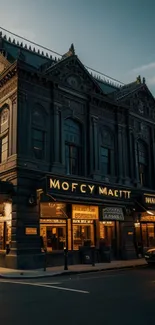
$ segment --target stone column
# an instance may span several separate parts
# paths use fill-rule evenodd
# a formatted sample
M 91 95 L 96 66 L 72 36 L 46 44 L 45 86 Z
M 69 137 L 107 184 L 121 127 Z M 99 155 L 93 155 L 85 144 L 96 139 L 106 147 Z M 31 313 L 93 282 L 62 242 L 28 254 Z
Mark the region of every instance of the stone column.
M 152 179 L 152 186 L 153 190 L 155 188 L 154 181 L 153 181 L 155 177 L 155 131 L 153 127 L 151 129 L 151 142 L 150 140 L 151 146 L 151 151 L 152 155 L 151 159 L 152 163 L 151 165 L 152 169 L 151 168 L 151 173 L 153 177 L 151 177 Z
M 98 119 L 97 117 L 93 117 L 92 122 L 93 120 L 93 152 L 94 164 L 93 166 L 95 174 L 99 169 L 99 145 L 98 132 L 97 127 Z
M 54 135 L 53 133 L 54 139 L 54 160 L 56 163 L 60 163 L 60 145 L 61 147 L 60 138 L 60 113 L 59 108 L 56 103 L 54 106 Z
M 53 130 L 52 134 L 54 143 L 53 142 L 54 148 L 53 152 L 54 150 L 53 164 L 51 170 L 52 172 L 57 173 L 62 172 L 60 173 L 65 172 L 65 167 L 63 163 L 64 163 L 64 154 L 63 152 L 64 148 L 62 140 L 63 142 L 64 140 L 62 134 L 62 128 L 61 113 L 61 109 L 60 111 L 61 106 L 60 104 L 54 103 L 53 125 L 53 126 Z
M 118 182 L 122 182 L 123 165 L 123 149 L 122 151 L 123 147 L 122 149 L 123 144 L 122 139 L 122 128 L 119 124 L 118 126 Z
M 133 136 L 132 129 L 130 126 L 129 131 L 129 157 L 130 167 L 129 165 L 130 171 L 131 179 L 133 182 L 134 178 L 134 161 L 133 157 L 134 153 L 133 142 Z
M 127 160 L 128 158 L 127 145 L 125 129 L 123 128 L 122 132 L 123 148 L 122 152 L 123 156 L 123 175 L 124 181 L 126 181 L 127 173 Z
M 139 172 L 138 160 L 137 151 L 137 140 L 134 135 L 134 150 L 133 150 L 135 165 L 134 167 L 135 171 L 135 181 L 137 184 L 138 187 L 140 185 Z
M 25 269 L 29 269 L 42 268 L 44 260 L 43 254 L 41 252 L 40 229 L 39 218 L 39 204 L 29 204 L 28 198 L 29 198 L 31 194 L 35 195 L 35 191 L 32 190 L 36 184 L 36 180 L 33 181 L 29 179 L 28 174 L 26 178 L 18 178 L 18 184 L 16 188 L 16 193 L 12 199 L 12 228 L 11 249 L 8 255 L 6 255 L 6 267 L 10 268 Z M 25 229 L 34 231 L 32 234 Z
M 155 170 L 151 167 L 153 167 L 153 163 L 154 159 L 153 158 L 154 150 L 151 149 L 154 149 L 152 145 L 151 132 L 150 133 L 148 137 L 148 142 L 149 140 L 148 145 L 148 183 L 149 187 L 153 188 L 152 187 L 153 184 L 152 179 L 152 171 Z

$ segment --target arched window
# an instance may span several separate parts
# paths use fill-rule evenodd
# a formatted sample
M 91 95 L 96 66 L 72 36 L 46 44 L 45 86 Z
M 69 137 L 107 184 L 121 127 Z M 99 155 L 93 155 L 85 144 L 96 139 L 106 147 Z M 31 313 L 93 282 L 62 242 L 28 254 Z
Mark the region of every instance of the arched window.
M 81 128 L 79 123 L 71 119 L 67 119 L 66 118 L 64 127 L 65 135 L 65 153 L 66 173 L 68 174 L 79 175 L 81 172 L 81 143 L 82 141 Z
M 100 133 L 100 168 L 102 176 L 105 176 L 113 174 L 114 172 L 115 165 L 114 164 L 114 139 L 112 134 L 107 128 L 103 128 Z
M 1 163 L 6 161 L 8 157 L 8 140 L 9 122 L 9 110 L 6 106 L 6 108 L 3 108 L 0 114 L 0 132 L 1 154 L 0 160 Z
M 33 109 L 32 114 L 32 144 L 34 157 L 38 159 L 44 159 L 45 155 L 45 126 L 46 122 L 45 117 L 45 113 L 40 105 L 38 105 Z
M 142 186 L 147 186 L 148 184 L 148 165 L 147 160 L 148 162 L 147 149 L 146 145 L 143 141 L 139 140 L 137 144 L 137 150 L 138 162 L 138 166 L 140 182 Z

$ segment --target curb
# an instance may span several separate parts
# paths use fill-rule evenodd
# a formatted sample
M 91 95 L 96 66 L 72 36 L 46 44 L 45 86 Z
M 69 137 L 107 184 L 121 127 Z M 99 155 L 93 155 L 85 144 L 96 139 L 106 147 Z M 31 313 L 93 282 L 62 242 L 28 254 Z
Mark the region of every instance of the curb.
M 76 275 L 81 274 L 102 272 L 118 270 L 131 269 L 138 268 L 147 267 L 147 264 L 143 264 L 145 263 L 137 265 L 123 266 L 118 266 L 111 268 L 109 267 L 105 269 L 106 268 L 101 269 L 97 269 L 93 270 L 94 269 L 89 270 L 73 271 L 63 271 L 58 273 L 52 274 L 46 274 L 46 273 L 41 275 L 31 276 L 25 276 L 23 271 L 23 276 L 22 274 L 18 276 L 8 276 L 0 274 L 0 278 L 7 279 L 12 279 L 16 280 L 23 279 L 33 279 L 48 278 L 52 277 L 65 276 Z

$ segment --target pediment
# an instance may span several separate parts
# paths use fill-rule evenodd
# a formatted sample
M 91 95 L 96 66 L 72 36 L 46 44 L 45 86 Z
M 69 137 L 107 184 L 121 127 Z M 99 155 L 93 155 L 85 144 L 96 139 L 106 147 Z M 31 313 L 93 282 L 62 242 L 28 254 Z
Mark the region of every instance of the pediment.
M 95 79 L 94 79 L 88 71 L 77 57 L 76 55 L 73 55 L 64 59 L 63 59 L 49 68 L 46 72 L 46 75 L 51 76 L 51 78 L 59 83 L 64 85 L 64 86 L 75 90 L 78 91 L 86 93 L 94 93 L 98 94 L 105 95 Z
M 146 84 L 142 84 L 137 87 L 131 92 L 122 97 L 119 101 L 130 107 L 131 110 L 137 114 L 149 118 L 147 117 L 155 119 L 155 100 L 153 96 L 149 90 Z
M 0 74 L 7 68 L 11 65 L 10 63 L 2 53 L 0 53 Z

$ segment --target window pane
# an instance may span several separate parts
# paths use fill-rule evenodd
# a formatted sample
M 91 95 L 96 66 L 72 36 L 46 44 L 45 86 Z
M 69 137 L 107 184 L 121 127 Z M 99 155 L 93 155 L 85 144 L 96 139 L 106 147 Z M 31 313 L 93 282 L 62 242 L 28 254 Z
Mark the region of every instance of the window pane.
M 65 151 L 66 167 L 66 172 L 69 174 L 75 174 L 75 175 L 79 174 L 79 148 L 74 146 L 68 145 L 66 145 L 65 147 Z
M 43 141 L 43 131 L 38 130 L 34 129 L 33 132 L 33 137 L 36 141 L 37 140 Z
M 110 174 L 110 150 L 106 148 L 102 147 L 100 149 L 101 157 L 100 155 L 101 167 L 101 173 L 104 175 L 106 175 Z
M 3 162 L 7 160 L 8 154 L 8 136 L 7 136 L 1 139 L 1 162 Z
M 66 173 L 69 174 L 70 174 L 70 164 L 69 151 L 69 147 L 67 144 L 65 147 L 65 157 L 66 169 Z
M 7 130 L 9 125 L 8 126 L 9 114 L 9 110 L 8 109 L 4 109 L 1 114 L 0 122 L 1 126 L 1 133 L 2 133 Z
M 37 159 L 42 159 L 44 155 L 44 132 L 39 130 L 33 129 L 33 146 L 34 154 Z

